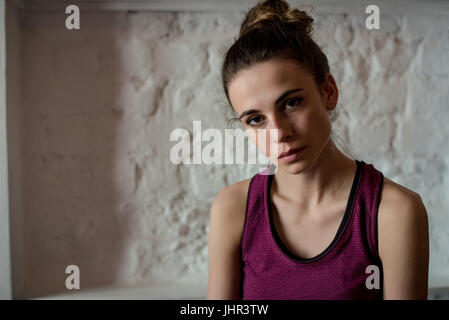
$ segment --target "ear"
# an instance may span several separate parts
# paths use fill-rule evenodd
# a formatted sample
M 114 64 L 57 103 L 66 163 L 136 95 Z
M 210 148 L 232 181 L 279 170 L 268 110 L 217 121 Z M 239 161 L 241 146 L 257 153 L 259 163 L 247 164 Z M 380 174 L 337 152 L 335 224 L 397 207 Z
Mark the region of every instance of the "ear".
M 337 106 L 338 98 L 338 90 L 334 77 L 330 74 L 328 73 L 325 77 L 325 79 L 322 88 L 322 96 L 323 102 L 327 110 L 331 110 L 335 108 Z

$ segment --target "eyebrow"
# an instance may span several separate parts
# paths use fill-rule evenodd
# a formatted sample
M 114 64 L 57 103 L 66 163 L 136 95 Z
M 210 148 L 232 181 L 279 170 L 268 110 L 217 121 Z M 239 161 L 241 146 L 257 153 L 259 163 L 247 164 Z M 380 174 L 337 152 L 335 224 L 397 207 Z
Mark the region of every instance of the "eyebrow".
M 276 99 L 275 104 L 276 105 L 280 103 L 283 99 L 292 93 L 304 90 L 301 88 L 293 88 L 295 89 L 290 89 L 286 91 Z M 245 111 L 239 116 L 239 120 L 245 116 L 260 112 L 260 110 L 252 109 Z

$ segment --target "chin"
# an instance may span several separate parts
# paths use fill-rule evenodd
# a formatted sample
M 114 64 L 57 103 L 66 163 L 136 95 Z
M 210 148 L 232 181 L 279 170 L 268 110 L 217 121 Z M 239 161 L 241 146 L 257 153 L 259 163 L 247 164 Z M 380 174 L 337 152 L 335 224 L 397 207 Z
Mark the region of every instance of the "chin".
M 287 173 L 292 174 L 298 174 L 302 172 L 307 169 L 307 166 L 304 160 L 296 162 L 287 164 L 279 164 L 278 170 L 281 170 Z

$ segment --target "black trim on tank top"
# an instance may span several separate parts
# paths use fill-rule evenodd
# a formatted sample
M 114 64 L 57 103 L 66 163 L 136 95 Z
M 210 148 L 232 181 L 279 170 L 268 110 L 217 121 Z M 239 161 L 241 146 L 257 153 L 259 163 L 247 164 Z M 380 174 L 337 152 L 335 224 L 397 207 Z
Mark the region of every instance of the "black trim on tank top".
M 325 250 L 316 256 L 311 258 L 301 258 L 292 253 L 286 246 L 281 239 L 275 228 L 272 215 L 271 204 L 271 186 L 274 174 L 267 177 L 268 179 L 266 187 L 266 198 L 265 205 L 268 211 L 268 215 L 271 233 L 273 236 L 278 247 L 287 257 L 296 262 L 314 262 L 324 257 L 334 248 L 343 232 L 348 222 L 354 207 L 356 194 L 360 184 L 363 166 L 363 161 L 355 160 L 357 167 L 351 188 L 347 204 L 344 215 L 337 232 L 333 240 Z
M 374 247 L 375 253 L 374 251 L 375 257 L 376 259 L 380 260 L 379 246 L 378 239 L 378 212 L 380 204 L 383 189 L 384 177 L 382 173 L 381 172 L 380 179 L 380 180 L 378 188 L 377 199 L 374 205 L 375 205 L 375 216 L 373 220 L 373 226 L 370 227 L 374 228 Z

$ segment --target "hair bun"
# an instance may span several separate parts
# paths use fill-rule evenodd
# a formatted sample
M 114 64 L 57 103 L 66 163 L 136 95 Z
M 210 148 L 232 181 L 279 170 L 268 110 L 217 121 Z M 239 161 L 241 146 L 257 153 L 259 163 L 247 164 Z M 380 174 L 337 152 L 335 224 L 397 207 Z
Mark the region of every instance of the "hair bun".
M 244 20 L 241 26 L 239 35 L 240 37 L 249 31 L 262 25 L 273 23 L 289 23 L 293 24 L 302 32 L 310 36 L 312 32 L 312 22 L 314 21 L 307 13 L 296 8 L 290 8 L 288 3 L 283 0 L 264 0 L 258 2 L 246 15 Z

